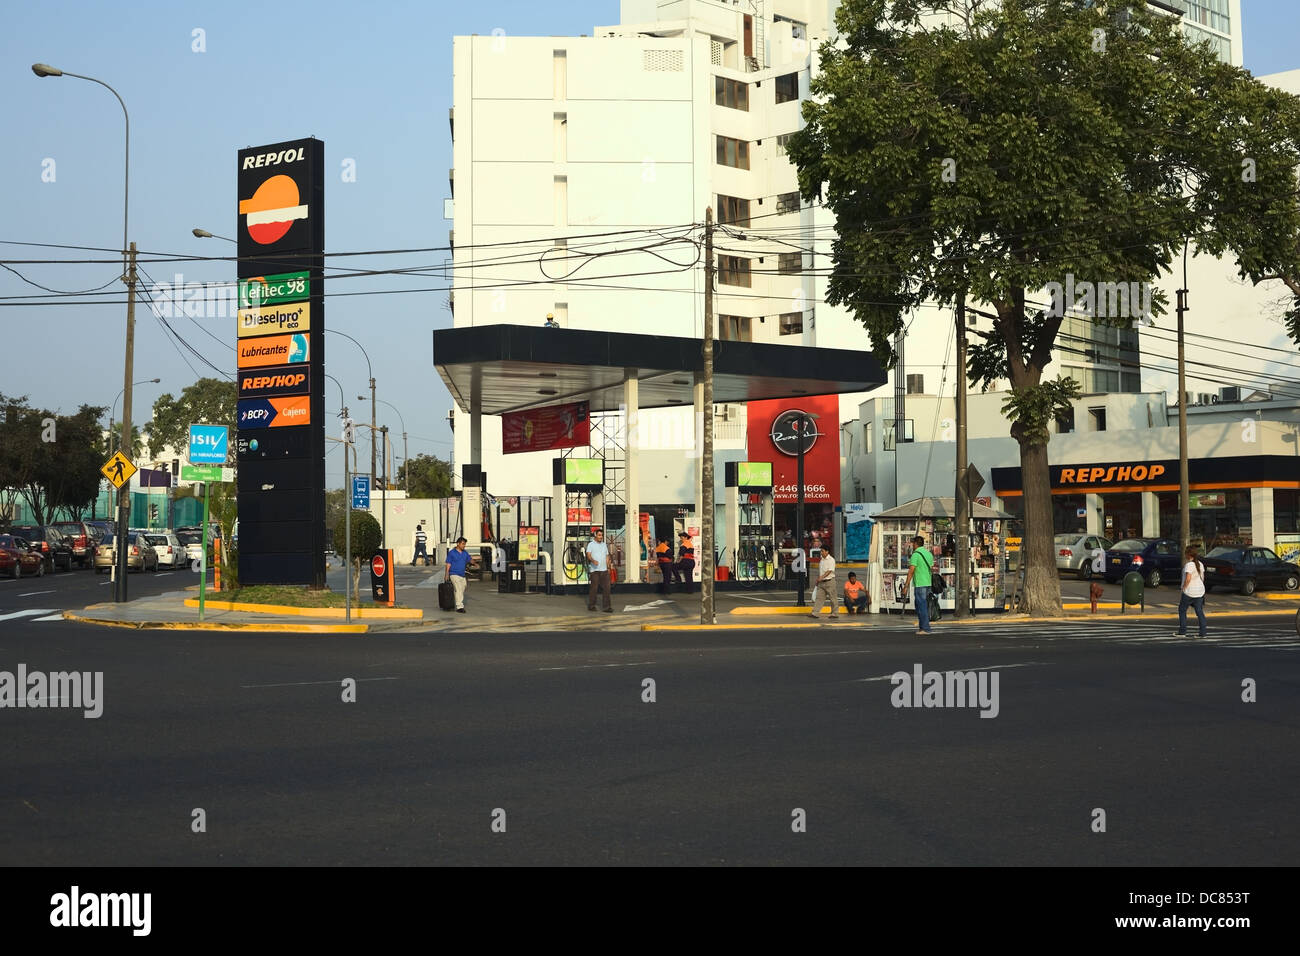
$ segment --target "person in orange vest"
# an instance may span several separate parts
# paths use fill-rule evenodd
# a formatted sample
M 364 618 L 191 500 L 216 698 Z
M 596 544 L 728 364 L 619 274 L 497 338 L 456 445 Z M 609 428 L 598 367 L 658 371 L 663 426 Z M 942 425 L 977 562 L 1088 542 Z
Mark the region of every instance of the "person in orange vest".
M 660 593 L 669 593 L 673 571 L 673 560 L 667 539 L 660 537 L 655 549 L 656 557 L 663 581 L 659 587 Z

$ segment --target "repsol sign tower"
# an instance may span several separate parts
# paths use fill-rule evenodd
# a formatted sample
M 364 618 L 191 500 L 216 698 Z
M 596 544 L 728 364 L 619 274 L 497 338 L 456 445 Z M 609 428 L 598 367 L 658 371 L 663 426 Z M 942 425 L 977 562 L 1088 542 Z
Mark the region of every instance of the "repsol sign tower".
M 239 387 L 237 427 L 239 542 L 239 576 L 242 584 L 291 584 L 325 586 L 324 348 L 323 259 L 324 237 L 324 146 L 318 139 L 304 139 L 238 151 L 238 317 L 235 331 Z

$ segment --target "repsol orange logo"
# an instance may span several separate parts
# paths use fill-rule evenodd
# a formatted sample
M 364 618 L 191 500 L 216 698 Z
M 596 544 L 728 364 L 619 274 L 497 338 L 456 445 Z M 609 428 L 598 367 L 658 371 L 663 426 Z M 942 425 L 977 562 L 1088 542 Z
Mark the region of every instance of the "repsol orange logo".
M 1059 484 L 1089 484 L 1119 482 L 1137 482 L 1152 481 L 1164 474 L 1166 470 L 1164 465 L 1147 465 L 1069 468 L 1061 468 Z

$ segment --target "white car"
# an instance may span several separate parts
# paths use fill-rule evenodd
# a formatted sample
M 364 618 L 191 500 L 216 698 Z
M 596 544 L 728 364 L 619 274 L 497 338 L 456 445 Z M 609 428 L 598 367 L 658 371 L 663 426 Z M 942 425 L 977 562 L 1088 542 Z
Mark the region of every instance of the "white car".
M 145 538 L 154 548 L 157 553 L 159 566 L 174 568 L 187 562 L 186 551 L 175 532 L 152 532 L 145 534 Z

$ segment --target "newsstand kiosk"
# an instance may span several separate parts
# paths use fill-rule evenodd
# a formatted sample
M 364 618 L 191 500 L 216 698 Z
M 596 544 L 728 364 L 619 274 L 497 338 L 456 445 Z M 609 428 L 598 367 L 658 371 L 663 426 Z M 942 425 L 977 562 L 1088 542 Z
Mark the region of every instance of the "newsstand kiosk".
M 596 528 L 605 529 L 604 489 L 605 485 L 604 460 L 599 458 L 559 458 L 553 460 L 554 511 L 557 521 L 563 515 L 562 534 L 556 535 L 554 563 L 559 572 L 555 577 L 556 583 L 563 585 L 586 585 L 588 581 L 585 549 Z
M 733 579 L 744 582 L 769 581 L 775 578 L 777 566 L 774 535 L 773 465 L 769 462 L 724 462 L 726 539 L 733 548 L 730 563 Z

